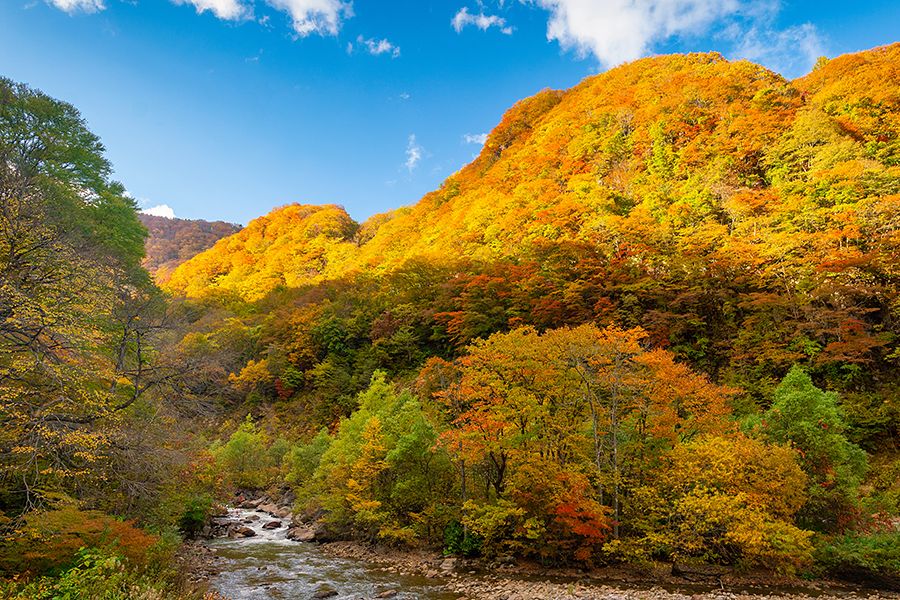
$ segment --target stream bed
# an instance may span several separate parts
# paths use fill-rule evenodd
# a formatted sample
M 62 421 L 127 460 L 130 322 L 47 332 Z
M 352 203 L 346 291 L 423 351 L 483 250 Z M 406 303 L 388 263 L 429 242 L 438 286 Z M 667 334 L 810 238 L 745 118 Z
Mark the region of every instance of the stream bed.
M 278 519 L 260 510 L 230 509 L 227 521 L 252 529 L 254 535 L 248 537 L 218 538 L 208 542 L 218 558 L 217 573 L 210 581 L 211 587 L 230 600 L 271 599 L 300 600 L 332 598 L 337 600 L 391 598 L 399 600 L 455 600 L 465 597 L 494 598 L 508 600 L 551 600 L 569 598 L 614 600 L 873 600 L 885 598 L 900 600 L 900 594 L 879 592 L 851 586 L 840 588 L 786 588 L 778 585 L 747 588 L 720 589 L 717 585 L 687 583 L 676 585 L 584 583 L 557 577 L 504 577 L 497 573 L 481 572 L 460 578 L 429 577 L 401 574 L 359 558 L 343 558 L 327 554 L 315 543 L 288 540 L 288 520 Z
M 298 542 L 287 539 L 287 521 L 275 529 L 265 529 L 264 525 L 274 518 L 257 510 L 233 509 L 228 512 L 231 519 L 243 523 L 255 532 L 255 536 L 232 539 L 222 538 L 210 542 L 220 560 L 220 573 L 212 579 L 212 587 L 230 600 L 268 599 L 305 600 L 318 597 L 339 600 L 391 597 L 398 600 L 448 600 L 459 598 L 459 594 L 445 591 L 443 580 L 414 576 L 404 576 L 386 572 L 371 564 L 361 561 L 327 556 L 313 543 Z

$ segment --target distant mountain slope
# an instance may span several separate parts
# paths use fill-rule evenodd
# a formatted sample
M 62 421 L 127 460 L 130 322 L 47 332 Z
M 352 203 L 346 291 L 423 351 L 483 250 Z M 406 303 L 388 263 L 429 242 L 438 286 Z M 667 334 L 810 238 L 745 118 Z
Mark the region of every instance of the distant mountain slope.
M 169 284 L 172 292 L 197 297 L 226 293 L 253 302 L 276 290 L 343 279 L 350 282 L 341 293 L 361 289 L 353 278 L 364 273 L 387 302 L 408 302 L 404 319 L 416 319 L 421 345 L 436 348 L 450 340 L 459 346 L 479 337 L 527 323 L 542 328 L 592 321 L 644 326 L 652 340 L 715 376 L 751 391 L 765 389 L 792 364 L 803 362 L 837 385 L 860 389 L 893 381 L 900 350 L 900 44 L 821 61 L 812 73 L 793 82 L 748 61 L 731 62 L 716 53 L 663 56 L 639 60 L 586 79 L 568 91 L 544 91 L 513 106 L 491 133 L 480 155 L 415 205 L 377 216 L 358 227 L 340 207 L 294 206 L 278 209 L 177 268 Z M 397 291 L 415 279 L 417 287 L 405 296 Z
M 745 61 L 729 62 L 717 54 L 676 55 L 644 59 L 589 78 L 567 92 L 545 91 L 514 106 L 490 135 L 479 157 L 414 206 L 374 217 L 360 228 L 357 251 L 343 233 L 331 242 L 347 246 L 333 255 L 327 269 L 314 265 L 308 272 L 334 275 L 360 267 L 399 265 L 411 256 L 430 257 L 464 256 L 487 260 L 518 255 L 524 248 L 538 243 L 585 242 L 604 244 L 637 228 L 648 228 L 640 244 L 669 243 L 670 238 L 744 252 L 750 249 L 743 227 L 759 228 L 758 215 L 823 209 L 818 202 L 787 203 L 817 186 L 834 184 L 834 168 L 858 182 L 886 179 L 886 187 L 861 189 L 854 202 L 893 191 L 890 180 L 896 177 L 898 68 L 900 44 L 830 60 L 807 76 L 791 83 L 765 68 Z M 179 281 L 192 281 L 190 295 L 202 293 L 204 277 L 223 274 L 194 272 L 214 259 L 206 255 L 184 266 L 172 285 L 176 291 L 189 292 Z M 330 207 L 328 214 L 347 230 L 355 228 L 340 208 Z M 286 215 L 281 208 L 265 218 L 267 228 Z M 297 282 L 296 260 L 283 274 Z M 210 252 L 237 251 L 237 240 Z M 877 95 L 877 109 L 862 105 Z M 278 264 L 266 264 L 264 271 L 279 272 Z M 268 277 L 269 286 L 284 283 L 277 277 Z M 811 249 L 822 259 L 829 248 Z M 232 273 L 220 256 L 218 267 Z
M 146 253 L 143 263 L 144 267 L 160 280 L 165 280 L 173 269 L 187 260 L 212 247 L 216 241 L 240 231 L 241 226 L 220 221 L 212 222 L 200 220 L 172 219 L 140 213 L 139 218 L 149 233 L 146 243 Z

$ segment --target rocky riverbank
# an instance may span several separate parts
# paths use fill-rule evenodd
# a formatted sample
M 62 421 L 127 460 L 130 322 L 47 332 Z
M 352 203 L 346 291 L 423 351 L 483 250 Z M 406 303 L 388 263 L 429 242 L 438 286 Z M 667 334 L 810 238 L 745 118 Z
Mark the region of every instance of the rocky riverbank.
M 301 542 L 316 542 L 319 553 L 337 560 L 351 560 L 378 566 L 378 570 L 389 576 L 405 577 L 416 576 L 432 580 L 457 598 L 476 600 L 735 600 L 900 600 L 900 594 L 852 588 L 824 583 L 775 578 L 767 574 L 743 575 L 712 567 L 704 569 L 673 569 L 668 565 L 635 569 L 621 568 L 586 571 L 575 569 L 547 569 L 532 563 L 518 563 L 511 558 L 491 562 L 442 556 L 436 552 L 422 551 L 410 552 L 371 546 L 350 541 L 336 541 L 325 526 L 310 520 L 309 514 L 298 519 L 291 511 L 292 498 L 251 497 L 239 494 L 233 505 L 244 510 L 240 519 L 225 513 L 213 518 L 205 533 L 207 537 L 235 539 L 253 537 L 275 529 L 282 531 L 281 537 Z M 215 553 L 200 543 L 194 547 L 191 568 L 198 578 L 215 577 L 218 566 Z
M 341 541 L 321 544 L 322 551 L 329 556 L 355 559 L 377 564 L 387 572 L 446 579 L 445 588 L 465 598 L 475 600 L 771 600 L 863 600 L 900 600 L 900 594 L 784 579 L 737 577 L 712 570 L 671 575 L 671 567 L 648 568 L 640 572 L 627 569 L 605 569 L 588 572 L 564 569 L 549 570 L 526 564 L 485 564 L 480 561 L 441 557 L 438 553 L 408 552 L 370 547 L 352 542 Z

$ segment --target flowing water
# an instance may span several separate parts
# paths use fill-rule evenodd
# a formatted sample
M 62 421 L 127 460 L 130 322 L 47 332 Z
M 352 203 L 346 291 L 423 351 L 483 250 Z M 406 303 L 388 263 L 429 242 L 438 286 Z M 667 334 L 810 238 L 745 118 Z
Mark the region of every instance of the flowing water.
M 232 509 L 229 513 L 232 520 L 243 522 L 255 515 L 258 519 L 244 523 L 255 531 L 255 537 L 215 540 L 210 545 L 221 559 L 221 573 L 211 582 L 214 588 L 231 600 L 296 599 L 308 600 L 324 588 L 338 592 L 330 598 L 341 600 L 376 598 L 378 594 L 392 589 L 398 592 L 394 599 L 450 600 L 460 596 L 442 590 L 443 581 L 414 576 L 406 576 L 385 572 L 366 562 L 327 556 L 314 544 L 288 540 L 285 520 L 277 530 L 262 529 L 265 524 L 274 518 L 257 510 Z
M 358 560 L 338 558 L 324 554 L 316 544 L 287 540 L 287 522 L 283 520 L 277 529 L 266 530 L 263 525 L 276 519 L 265 512 L 233 508 L 229 513 L 229 520 L 245 524 L 257 533 L 253 537 L 233 539 L 220 538 L 209 543 L 221 560 L 219 565 L 220 573 L 211 581 L 212 587 L 231 600 L 261 600 L 265 599 L 308 600 L 327 589 L 337 593 L 327 597 L 339 600 L 372 599 L 385 592 L 394 591 L 396 600 L 455 600 L 461 595 L 444 590 L 445 580 L 387 572 L 373 564 Z M 774 586 L 730 590 L 759 596 L 791 594 L 811 598 L 824 594 L 852 599 L 868 595 L 867 590 L 850 587 L 824 590 Z M 654 588 L 689 595 L 715 591 L 718 586 L 706 584 L 686 584 L 675 586 L 631 585 L 627 588 L 638 590 Z M 561 578 L 519 577 L 525 580 L 572 582 Z

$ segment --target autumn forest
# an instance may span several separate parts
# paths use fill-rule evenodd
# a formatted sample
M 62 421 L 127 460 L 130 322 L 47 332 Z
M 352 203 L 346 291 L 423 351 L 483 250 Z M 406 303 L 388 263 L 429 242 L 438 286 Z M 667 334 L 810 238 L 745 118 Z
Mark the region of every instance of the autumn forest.
M 281 498 L 319 540 L 427 552 L 490 564 L 535 564 L 544 568 L 709 570 L 780 581 L 839 580 L 888 590 L 900 584 L 900 44 L 819 61 L 809 74 L 791 81 L 757 64 L 710 54 L 665 55 L 626 63 L 563 91 L 547 89 L 510 107 L 476 158 L 415 204 L 356 223 L 340 205 L 286 205 L 243 226 L 141 216 L 76 108 L 25 85 L 0 79 L 0 596 L 14 598 L 200 598 L 213 593 L 184 578 L 184 551 L 235 498 Z

